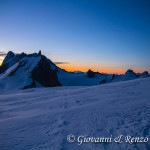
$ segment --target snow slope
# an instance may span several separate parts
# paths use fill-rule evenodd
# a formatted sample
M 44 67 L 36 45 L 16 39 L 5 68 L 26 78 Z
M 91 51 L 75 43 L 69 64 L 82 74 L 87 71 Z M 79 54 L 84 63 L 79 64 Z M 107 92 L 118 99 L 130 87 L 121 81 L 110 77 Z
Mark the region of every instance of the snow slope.
M 0 74 L 0 92 L 3 91 L 3 92 L 11 90 L 17 90 L 22 88 L 26 86 L 26 85 L 30 85 L 32 83 L 31 74 L 32 70 L 36 67 L 41 58 L 40 56 L 36 57 L 26 57 L 22 58 L 22 60 L 21 61 L 16 63 L 12 66 L 6 70 L 6 72 Z M 19 66 L 19 62 L 21 67 L 17 68 Z M 14 71 L 16 72 L 13 73 L 13 71 Z M 11 74 L 12 73 L 12 76 Z M 39 86 L 39 83 L 38 84 Z
M 58 78 L 60 82 L 63 86 L 88 86 L 95 85 L 99 84 L 101 80 L 105 79 L 106 76 L 104 75 L 96 75 L 96 76 L 92 78 L 88 78 L 86 74 L 87 73 L 80 73 L 80 74 L 68 72 L 63 70 L 59 68 L 58 69 L 57 73 L 58 77 Z
M 110 136 L 115 137 L 119 135 L 127 136 L 128 135 L 139 137 L 143 136 L 150 138 L 150 91 L 149 93 L 150 85 L 150 78 L 146 78 L 142 79 L 127 81 L 107 84 L 94 86 L 74 87 L 67 86 L 65 87 L 43 88 L 37 88 L 22 90 L 15 92 L 0 93 L 0 149 L 3 150 L 72 150 L 83 150 L 135 150 L 150 150 L 150 142 L 146 143 L 137 143 L 129 144 L 124 142 L 120 144 L 114 143 L 85 143 L 79 146 L 77 142 L 71 143 L 67 143 L 67 135 L 72 134 L 76 137 L 81 135 L 93 136 Z

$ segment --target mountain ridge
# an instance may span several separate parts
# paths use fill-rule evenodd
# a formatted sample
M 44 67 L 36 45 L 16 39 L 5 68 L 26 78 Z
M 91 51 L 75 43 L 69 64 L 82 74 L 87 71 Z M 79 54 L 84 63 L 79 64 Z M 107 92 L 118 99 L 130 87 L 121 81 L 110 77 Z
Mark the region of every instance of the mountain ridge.
M 150 76 L 147 71 L 146 71 L 142 73 L 138 73 L 136 74 L 133 70 L 129 69 L 124 75 L 108 74 L 104 73 L 94 72 L 90 69 L 85 73 L 79 71 L 73 72 L 68 72 L 60 68 L 56 65 L 49 59 L 46 56 L 42 55 L 41 50 L 37 53 L 27 54 L 26 53 L 16 54 L 11 51 L 9 51 L 4 59 L 3 63 L 0 67 L 0 88 L 8 89 L 12 88 L 23 89 L 43 86 L 44 87 L 66 86 L 85 86 L 101 84 L 115 82 L 130 80 L 141 78 L 149 77 Z

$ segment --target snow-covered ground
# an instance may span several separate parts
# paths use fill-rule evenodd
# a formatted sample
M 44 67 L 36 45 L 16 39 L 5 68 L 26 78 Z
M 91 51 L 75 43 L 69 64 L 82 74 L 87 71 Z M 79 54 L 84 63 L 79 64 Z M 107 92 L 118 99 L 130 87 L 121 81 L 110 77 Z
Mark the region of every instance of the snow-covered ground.
M 86 74 L 87 73 L 78 74 L 74 73 L 66 72 L 60 69 L 58 69 L 57 76 L 58 74 L 58 78 L 60 82 L 63 86 L 87 86 L 95 85 L 99 84 L 101 80 L 105 79 L 106 76 L 104 75 L 94 75 L 96 76 L 92 78 L 88 78 Z
M 15 92 L 7 91 L 7 93 L 2 93 L 0 90 L 0 150 L 76 150 L 80 149 L 85 150 L 123 150 L 150 150 L 150 142 L 129 144 L 124 141 L 120 144 L 115 142 L 109 143 L 82 143 L 79 147 L 77 140 L 78 136 L 82 135 L 89 137 L 110 137 L 114 138 L 123 134 L 123 138 L 128 135 L 135 137 L 146 137 L 150 138 L 150 78 L 145 78 L 143 79 L 139 79 L 101 85 L 91 86 L 80 86 L 72 87 L 68 86 L 64 87 L 44 88 L 38 88 L 23 90 L 18 90 Z M 67 135 L 72 134 L 75 136 L 75 140 L 72 144 L 67 142 Z

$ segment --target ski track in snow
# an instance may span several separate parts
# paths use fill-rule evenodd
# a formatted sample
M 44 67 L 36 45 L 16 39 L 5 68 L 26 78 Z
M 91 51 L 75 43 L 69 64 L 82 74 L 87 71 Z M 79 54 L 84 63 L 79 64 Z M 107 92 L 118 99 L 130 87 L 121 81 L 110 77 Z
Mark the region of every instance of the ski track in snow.
M 112 136 L 115 137 L 121 134 L 125 136 L 130 135 L 136 137 L 146 136 L 150 138 L 150 91 L 149 93 L 150 85 L 150 77 L 145 79 L 140 79 L 129 81 L 93 86 L 65 87 L 45 88 L 41 88 L 22 90 L 14 92 L 9 91 L 8 93 L 0 93 L 0 150 L 66 150 L 75 150 L 79 149 L 86 150 L 119 150 L 123 149 L 132 150 L 150 150 L 150 142 L 146 143 L 135 143 L 131 145 L 124 142 L 122 144 L 112 143 L 83 143 L 80 147 L 77 142 L 71 143 L 71 144 L 67 142 L 67 135 L 72 134 L 76 136 L 84 135 L 97 137 L 99 136 L 108 137 Z

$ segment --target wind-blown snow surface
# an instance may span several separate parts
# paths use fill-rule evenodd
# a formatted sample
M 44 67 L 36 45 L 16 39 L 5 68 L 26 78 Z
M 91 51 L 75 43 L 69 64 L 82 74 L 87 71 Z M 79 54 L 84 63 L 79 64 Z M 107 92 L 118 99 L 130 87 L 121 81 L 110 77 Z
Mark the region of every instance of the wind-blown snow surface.
M 123 136 L 130 135 L 136 137 L 150 137 L 150 91 L 149 93 L 150 85 L 150 78 L 143 79 L 138 79 L 134 80 L 87 87 L 65 87 L 45 88 L 41 88 L 22 90 L 15 93 L 10 91 L 7 93 L 1 93 L 0 98 L 0 149 L 3 150 L 45 150 L 78 150 L 76 149 L 89 150 L 93 149 L 96 150 L 119 150 L 123 149 L 130 150 L 150 150 L 150 142 L 146 143 L 138 143 L 129 144 L 124 142 L 120 144 L 114 143 L 109 143 L 105 144 L 99 143 L 83 143 L 80 147 L 77 142 L 71 143 L 67 143 L 67 135 L 72 134 L 77 137 L 81 135 L 93 136 L 99 136 L 107 137 L 111 135 L 115 137 L 122 134 Z

